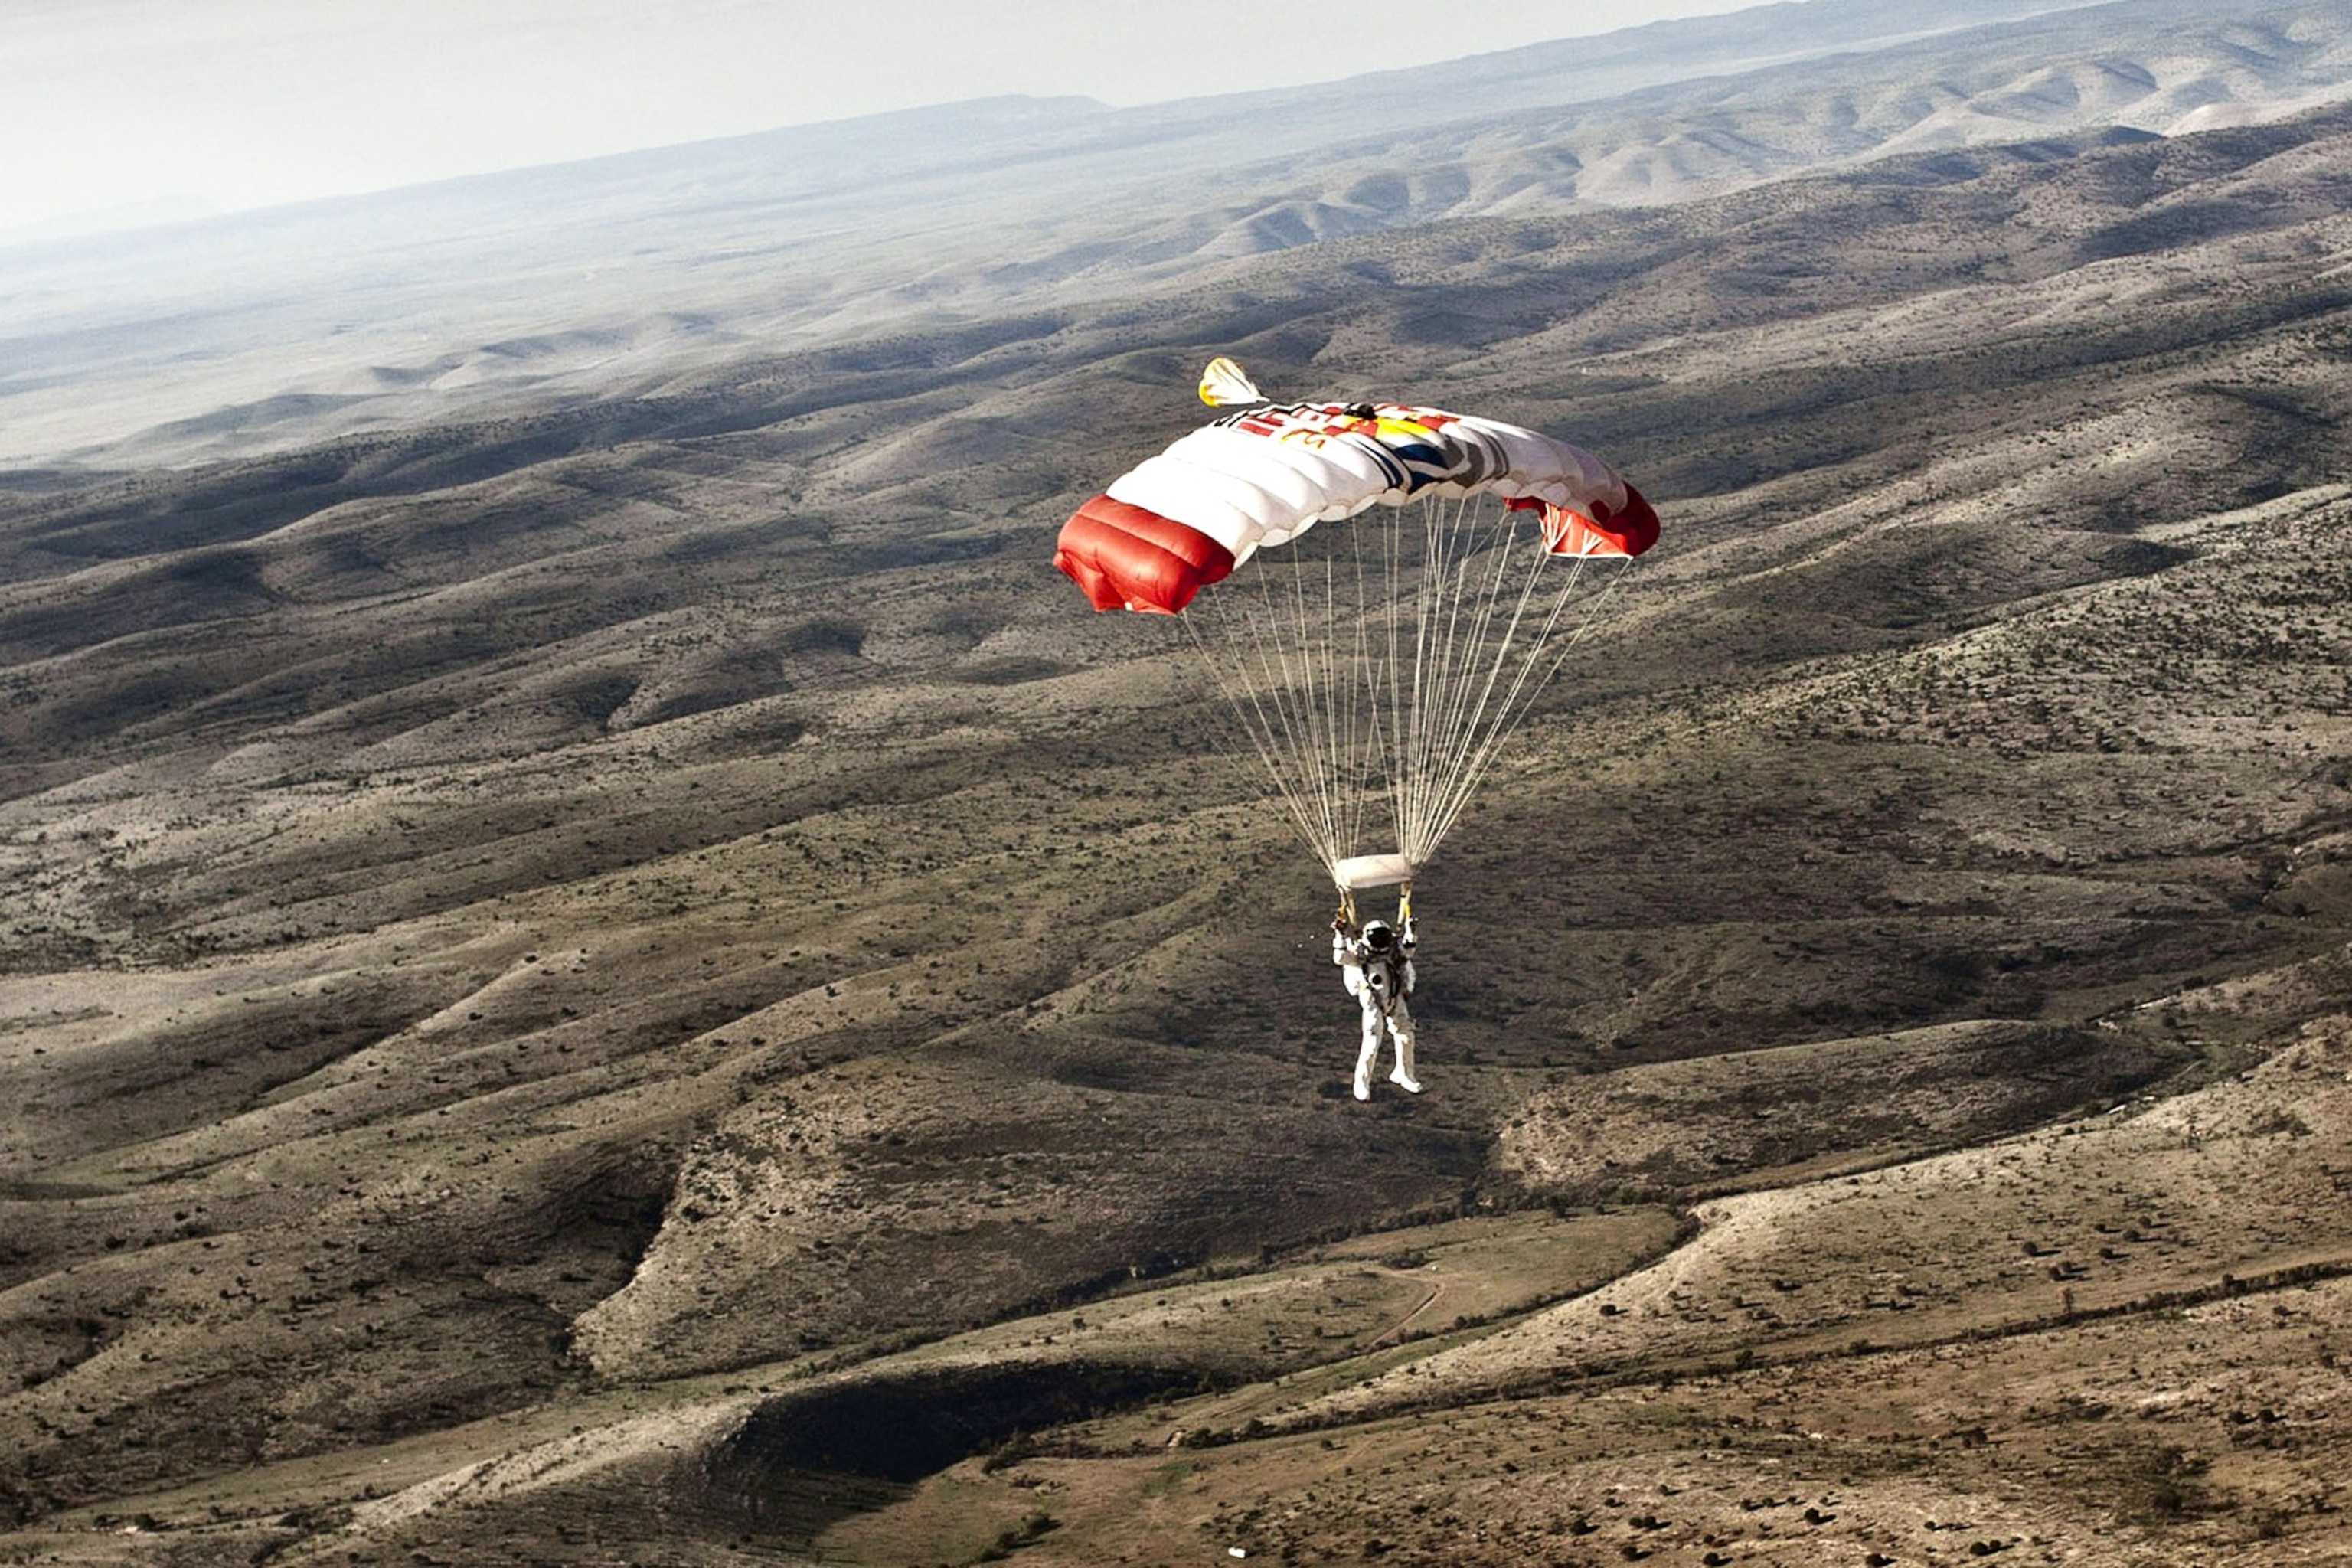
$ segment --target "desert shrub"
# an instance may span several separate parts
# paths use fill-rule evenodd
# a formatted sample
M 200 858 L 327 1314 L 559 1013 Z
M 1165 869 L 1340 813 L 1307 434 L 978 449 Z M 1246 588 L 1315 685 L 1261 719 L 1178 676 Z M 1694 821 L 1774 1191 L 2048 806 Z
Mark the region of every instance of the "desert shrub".
M 1021 1548 L 1029 1545 L 1060 1526 L 1061 1521 L 1041 1507 L 1028 1514 L 1020 1524 L 1002 1531 L 992 1544 L 980 1552 L 976 1560 L 982 1562 L 1002 1561 Z
M 2128 1518 L 2142 1522 L 2161 1523 L 2179 1521 L 2197 1511 L 2203 1502 L 2202 1477 L 2209 1464 L 2176 1445 L 2167 1444 L 2129 1449 L 2118 1456 L 2116 1479 L 2121 1511 Z

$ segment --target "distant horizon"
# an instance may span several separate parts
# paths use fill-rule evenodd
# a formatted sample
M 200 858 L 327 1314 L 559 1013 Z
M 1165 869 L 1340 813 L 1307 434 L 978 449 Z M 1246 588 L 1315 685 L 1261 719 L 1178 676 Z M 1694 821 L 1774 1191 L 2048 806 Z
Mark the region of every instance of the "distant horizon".
M 682 0 L 656 21 L 627 0 L 420 0 L 390 17 L 359 0 L 219 0 L 197 13 L 166 0 L 0 1 L 0 244 L 131 227 L 772 131 L 1004 97 L 1087 98 L 1115 109 L 1329 81 L 1758 6 L 1755 0 L 1477 0 L 1428 27 L 1346 27 L 1310 9 L 1252 13 L 1248 47 L 1235 48 L 1229 33 L 1204 39 L 1169 12 L 1118 16 L 1079 0 L 1026 0 L 1022 26 L 938 0 L 869 0 L 852 14 L 740 0 Z

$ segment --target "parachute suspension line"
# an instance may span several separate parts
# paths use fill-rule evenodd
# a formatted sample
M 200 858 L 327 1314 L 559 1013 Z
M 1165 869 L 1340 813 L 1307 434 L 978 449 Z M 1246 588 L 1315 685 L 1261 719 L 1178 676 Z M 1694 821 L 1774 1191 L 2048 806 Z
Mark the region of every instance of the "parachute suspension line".
M 1311 823 L 1287 782 L 1280 759 L 1276 727 L 1268 719 L 1244 667 L 1228 668 L 1213 652 L 1193 616 L 1175 616 L 1184 626 L 1201 662 L 1210 671 L 1231 718 L 1246 737 L 1270 781 L 1294 818 L 1294 825 L 1308 846 L 1320 853 Z
M 1378 766 L 1386 741 L 1381 726 L 1376 668 L 1369 644 L 1373 600 L 1365 561 L 1365 530 L 1350 525 L 1349 533 L 1355 586 L 1355 605 L 1347 620 L 1352 645 L 1351 660 L 1345 673 L 1348 710 L 1347 729 L 1353 744 L 1343 776 L 1344 795 L 1349 807 L 1348 830 L 1344 844 L 1349 849 L 1361 845 L 1369 793 L 1365 786 Z M 1337 619 L 1338 603 L 1332 604 L 1330 619 Z
M 1380 673 L 1368 671 L 1368 679 L 1383 679 L 1388 689 L 1386 710 L 1395 731 L 1386 738 L 1386 766 L 1382 782 L 1391 800 L 1391 823 L 1397 826 L 1398 849 L 1403 851 L 1402 823 L 1406 821 L 1409 767 L 1405 760 L 1416 737 L 1412 710 L 1403 703 L 1399 622 L 1402 608 L 1394 603 L 1395 588 L 1403 579 L 1402 528 L 1392 527 L 1383 531 L 1385 583 L 1390 586 L 1389 602 L 1382 604 L 1381 617 L 1385 642 L 1385 655 Z
M 1449 518 L 1435 508 L 1427 522 L 1442 577 L 1437 586 L 1450 611 L 1436 645 L 1437 663 L 1429 689 L 1432 709 L 1424 722 L 1425 743 L 1412 818 L 1407 828 L 1423 859 L 1435 847 L 1430 830 L 1437 803 L 1446 795 L 1468 752 L 1468 730 L 1475 712 L 1472 700 L 1483 658 L 1493 638 L 1493 629 L 1509 573 L 1517 531 L 1503 530 L 1489 579 L 1477 564 L 1482 519 L 1465 502 L 1455 507 Z M 1496 662 L 1508 658 L 1508 638 L 1491 654 Z
M 1412 866 L 1427 864 L 1549 681 L 1565 665 L 1622 578 L 1621 570 L 1598 595 L 1578 599 L 1590 557 L 1559 563 L 1511 515 L 1476 502 L 1423 498 L 1421 526 L 1350 521 L 1349 541 L 1323 552 L 1282 551 L 1177 616 L 1304 842 L 1336 880 L 1339 863 L 1362 849 L 1373 804 L 1384 796 L 1392 816 L 1393 845 Z
M 1341 658 L 1342 617 L 1339 615 L 1340 563 L 1327 559 L 1324 564 L 1325 593 L 1321 615 L 1316 618 L 1323 652 L 1322 667 L 1316 683 L 1331 764 L 1331 783 L 1337 786 L 1327 793 L 1326 810 L 1331 821 L 1335 847 L 1343 848 L 1354 843 L 1360 813 L 1356 807 L 1354 790 L 1347 787 L 1360 741 L 1357 725 L 1358 712 L 1351 700 L 1353 666 Z M 1298 609 L 1302 618 L 1308 615 L 1309 607 L 1301 595 Z
M 1441 819 L 1439 834 L 1448 831 L 1492 766 L 1501 740 L 1522 723 L 1534 704 L 1534 695 L 1552 681 L 1596 623 L 1602 609 L 1622 583 L 1633 562 L 1623 558 L 1601 588 L 1585 602 L 1581 618 L 1555 654 L 1547 647 L 1553 627 L 1559 621 L 1575 591 L 1576 582 L 1590 563 L 1590 557 L 1579 557 L 1569 583 L 1563 585 L 1537 645 L 1546 651 L 1540 678 L 1531 679 L 1537 662 L 1522 669 L 1505 704 L 1508 721 L 1500 724 L 1458 783 L 1452 801 Z
M 1286 639 L 1288 617 L 1276 605 L 1264 574 L 1256 574 L 1258 604 L 1253 604 L 1246 590 L 1219 598 L 1211 616 L 1201 616 L 1207 600 L 1176 618 L 1184 624 L 1202 661 L 1214 678 L 1232 714 L 1248 737 L 1303 841 L 1325 861 L 1336 860 L 1336 844 L 1307 796 L 1323 793 L 1307 782 L 1320 771 L 1322 753 L 1301 731 L 1301 715 L 1294 713 L 1296 674 Z
M 1330 650 L 1328 615 L 1310 616 L 1310 602 L 1328 607 L 1332 591 L 1330 564 L 1321 562 L 1321 595 L 1312 593 L 1309 563 L 1297 552 L 1288 552 L 1292 581 L 1286 600 L 1277 605 L 1270 588 L 1275 573 L 1259 574 L 1271 621 L 1287 621 L 1276 635 L 1261 639 L 1283 649 L 1283 683 L 1275 694 L 1278 709 L 1292 716 L 1306 765 L 1294 776 L 1302 782 L 1307 797 L 1301 807 L 1316 824 L 1312 844 L 1330 869 L 1345 854 L 1335 776 L 1343 761 L 1337 748 L 1328 699 Z
M 1316 806 L 1327 847 L 1327 869 L 1333 868 L 1345 853 L 1344 805 L 1339 783 L 1346 760 L 1333 700 L 1336 627 L 1329 611 L 1335 594 L 1334 564 L 1327 559 L 1321 563 L 1322 594 L 1312 605 L 1307 571 L 1297 552 L 1289 552 L 1297 580 L 1290 603 L 1297 645 L 1307 664 L 1302 686 L 1295 691 L 1316 760 Z
M 1465 497 L 1450 507 L 1427 498 L 1423 504 L 1423 568 L 1414 599 L 1415 647 L 1409 743 L 1402 751 L 1396 812 L 1400 849 L 1414 863 L 1425 862 L 1444 834 L 1447 804 L 1478 744 L 1494 689 L 1509 665 L 1544 557 L 1537 553 L 1515 595 L 1509 579 L 1522 533 Z M 1496 628 L 1508 605 L 1508 621 L 1498 640 Z M 1491 570 L 1479 557 L 1491 554 Z
M 1363 807 L 1360 785 L 1380 745 L 1376 703 L 1364 700 L 1358 689 L 1363 643 L 1360 626 L 1344 629 L 1339 565 L 1328 560 L 1315 565 L 1301 552 L 1285 552 L 1289 566 L 1286 592 L 1282 572 L 1267 558 L 1253 574 L 1255 603 L 1246 589 L 1219 595 L 1215 626 L 1207 635 L 1190 624 L 1211 601 L 1202 601 L 1185 618 L 1204 661 L 1244 698 L 1231 706 L 1246 718 L 1268 775 L 1290 811 L 1302 839 L 1333 874 L 1361 832 Z M 1358 566 L 1358 610 L 1370 604 L 1371 589 Z M 1341 637 L 1354 637 L 1358 658 L 1349 660 Z
M 1493 731 L 1463 772 L 1442 816 L 1443 830 L 1449 830 L 1486 777 L 1501 752 L 1502 743 L 1517 731 L 1532 710 L 1536 696 L 1565 664 L 1598 615 L 1600 604 L 1614 587 L 1620 571 L 1588 607 L 1584 618 L 1555 653 L 1549 652 L 1539 664 L 1530 664 L 1515 681 Z M 1573 584 L 1564 588 L 1547 624 L 1543 643 L 1573 596 Z M 1580 560 L 1572 576 L 1580 574 L 1585 564 Z
M 1390 786 L 1400 851 L 1411 858 L 1421 846 L 1407 844 L 1417 807 L 1429 745 L 1427 728 L 1433 632 L 1437 619 L 1442 567 L 1436 532 L 1426 526 L 1430 502 L 1423 501 L 1424 526 L 1420 572 L 1414 583 L 1412 631 L 1408 690 L 1397 711 L 1403 715 L 1404 733 L 1396 751 Z M 1396 571 L 1406 570 L 1402 560 L 1405 530 L 1401 524 L 1391 531 L 1392 552 L 1400 557 Z
M 1409 700 L 1401 710 L 1406 715 L 1406 734 L 1397 754 L 1392 788 L 1393 809 L 1400 851 L 1416 862 L 1425 858 L 1427 848 L 1414 830 L 1426 790 L 1435 746 L 1435 688 L 1443 677 L 1441 607 L 1448 603 L 1444 590 L 1449 574 L 1445 534 L 1439 525 L 1440 505 L 1433 499 L 1423 498 L 1421 561 L 1412 603 L 1414 621 Z M 1401 524 L 1391 531 L 1401 553 L 1405 530 Z
M 1522 571 L 1516 595 L 1508 594 L 1513 556 L 1524 531 L 1505 526 L 1496 551 L 1493 578 L 1476 602 L 1480 610 L 1471 644 L 1461 651 L 1451 710 L 1446 714 L 1447 767 L 1422 826 L 1433 845 L 1458 814 L 1462 783 L 1512 726 L 1510 698 L 1498 708 L 1494 704 L 1495 690 L 1511 664 L 1549 558 L 1537 549 Z M 1541 629 L 1519 654 L 1509 692 L 1515 695 L 1525 687 L 1528 674 L 1541 658 L 1545 641 L 1557 623 L 1559 609 L 1573 593 L 1577 573 L 1571 572 Z M 1509 597 L 1508 617 L 1497 638 L 1496 626 Z M 1465 584 L 1460 596 L 1469 596 Z
M 1538 668 L 1558 668 L 1548 649 L 1566 606 L 1574 601 L 1586 561 L 1579 557 L 1569 569 L 1528 642 L 1525 658 L 1519 662 L 1499 704 L 1494 701 L 1494 686 L 1502 670 L 1499 658 L 1480 697 L 1478 720 L 1465 738 L 1462 764 L 1449 778 L 1444 798 L 1435 810 L 1434 832 L 1448 832 L 1501 746 L 1515 731 L 1545 682 L 1532 679 Z M 1508 637 L 1516 640 L 1548 558 L 1539 552 L 1521 588 Z
M 1436 755 L 1436 689 L 1444 677 L 1443 646 L 1460 617 L 1459 601 L 1444 592 L 1450 573 L 1448 531 L 1439 525 L 1444 513 L 1433 501 L 1425 500 L 1423 506 L 1423 529 L 1422 565 L 1414 597 L 1415 620 L 1406 742 L 1400 750 L 1396 817 L 1400 850 L 1417 864 L 1425 858 L 1431 847 L 1414 831 Z
M 1365 570 L 1362 530 L 1351 527 L 1347 571 L 1353 576 L 1353 614 L 1342 592 L 1342 563 L 1327 556 L 1320 597 L 1312 591 L 1311 579 L 1301 576 L 1290 602 L 1302 647 L 1319 636 L 1323 662 L 1298 698 L 1319 722 L 1322 743 L 1317 781 L 1319 813 L 1328 830 L 1326 867 L 1337 876 L 1337 865 L 1361 841 L 1367 802 L 1363 785 L 1377 764 L 1382 742 L 1376 692 L 1368 689 L 1367 616 L 1373 597 Z

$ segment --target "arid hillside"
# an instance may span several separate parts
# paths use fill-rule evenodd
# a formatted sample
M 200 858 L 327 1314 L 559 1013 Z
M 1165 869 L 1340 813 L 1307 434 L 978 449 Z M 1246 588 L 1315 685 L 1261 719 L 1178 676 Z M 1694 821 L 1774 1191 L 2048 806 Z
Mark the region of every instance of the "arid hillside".
M 1664 208 L 1452 219 L 1232 258 L 1120 305 L 1074 301 L 699 365 L 625 396 L 386 428 L 196 467 L 0 477 L 0 1560 L 84 1563 L 660 1562 L 1441 1563 L 2263 1564 L 2341 1556 L 2352 1014 L 2352 113 L 2158 139 L 2122 133 L 1937 152 Z M 1219 741 L 1223 711 L 1168 625 L 1092 614 L 1047 561 L 1069 507 L 1197 419 L 1192 377 L 1223 352 L 1279 393 L 1399 394 L 1551 428 L 1610 456 L 1657 502 L 1667 530 L 1422 885 L 1424 1096 L 1347 1097 L 1354 1016 L 1325 957 L 1328 891 Z

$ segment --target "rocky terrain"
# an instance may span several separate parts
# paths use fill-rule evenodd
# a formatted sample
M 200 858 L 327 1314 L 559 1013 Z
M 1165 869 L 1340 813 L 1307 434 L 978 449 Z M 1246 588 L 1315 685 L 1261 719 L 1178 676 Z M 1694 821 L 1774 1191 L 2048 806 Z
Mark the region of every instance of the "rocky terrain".
M 1454 216 L 1234 258 L 1110 305 L 1040 306 L 671 367 L 656 385 L 306 438 L 195 466 L 21 469 L 0 498 L 0 1561 L 67 1563 L 1441 1563 L 2274 1564 L 2343 1557 L 2352 1042 L 2352 112 L 2167 137 L 2102 132 L 1911 155 L 1658 208 Z M 1284 392 L 1400 393 L 1559 430 L 1612 457 L 1657 503 L 1668 529 L 1424 882 L 1423 1097 L 1347 1098 L 1354 1017 L 1323 951 L 1328 889 L 1218 742 L 1223 713 L 1170 626 L 1092 614 L 1046 563 L 1068 507 L 1194 420 L 1192 377 L 1223 351 Z

